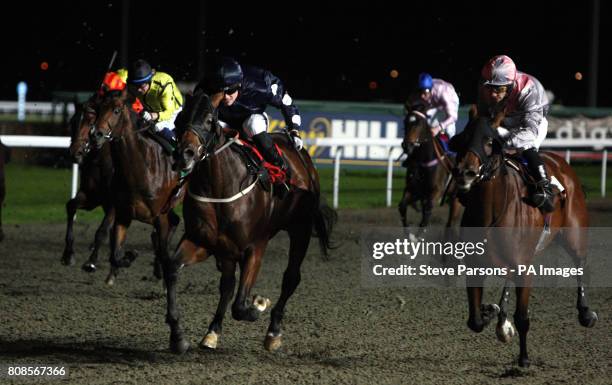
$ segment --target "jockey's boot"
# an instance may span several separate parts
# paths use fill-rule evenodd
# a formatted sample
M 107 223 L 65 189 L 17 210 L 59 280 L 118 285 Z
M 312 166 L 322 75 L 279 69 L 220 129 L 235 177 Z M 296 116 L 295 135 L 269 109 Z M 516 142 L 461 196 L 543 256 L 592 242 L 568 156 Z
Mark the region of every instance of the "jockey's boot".
M 554 211 L 554 207 L 552 186 L 548 178 L 544 163 L 536 150 L 532 148 L 527 150 L 523 151 L 523 157 L 527 160 L 529 172 L 532 175 L 536 182 L 536 186 L 535 190 L 532 194 L 531 199 L 535 206 L 541 209 L 543 213 L 549 213 Z
M 174 148 L 178 147 L 175 145 L 177 144 L 176 139 L 174 133 L 174 131 L 169 129 L 170 128 L 165 127 L 160 131 L 158 133 L 160 136 L 167 140 L 172 147 Z
M 278 151 L 275 146 L 272 138 L 268 132 L 262 132 L 252 137 L 253 141 L 264 158 L 267 162 L 282 169 L 283 171 L 288 172 L 288 167 L 285 161 Z

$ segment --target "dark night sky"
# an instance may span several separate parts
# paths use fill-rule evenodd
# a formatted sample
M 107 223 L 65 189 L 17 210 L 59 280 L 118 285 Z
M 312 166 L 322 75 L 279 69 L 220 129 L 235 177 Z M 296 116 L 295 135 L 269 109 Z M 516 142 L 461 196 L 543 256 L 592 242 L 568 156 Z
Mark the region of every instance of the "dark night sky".
M 200 9 L 196 2 L 175 2 L 156 3 L 140 0 L 131 0 L 129 59 L 144 57 L 155 67 L 172 75 L 178 80 L 197 80 L 198 39 L 203 39 L 208 53 L 216 52 L 235 57 L 242 62 L 267 68 L 279 76 L 296 99 L 379 101 L 401 102 L 411 89 L 419 72 L 424 71 L 452 82 L 460 93 L 462 104 L 474 101 L 480 68 L 489 57 L 502 53 L 512 56 L 520 70 L 534 75 L 566 105 L 586 105 L 590 24 L 589 1 L 560 6 L 558 2 L 516 1 L 495 5 L 490 2 L 405 2 L 400 9 L 397 2 L 376 2 L 365 4 L 325 1 L 269 3 L 263 2 L 218 1 L 205 4 L 205 34 L 197 30 L 197 15 Z M 114 49 L 120 49 L 121 23 L 121 4 L 119 0 L 106 1 L 42 2 L 23 1 L 4 19 L 23 20 L 25 24 L 14 23 L 2 25 L 6 47 L 3 67 L 6 80 L 1 83 L 0 100 L 15 99 L 15 84 L 23 79 L 31 86 L 28 97 L 31 101 L 49 99 L 53 90 L 94 90 Z M 612 32 L 602 15 L 600 38 L 600 57 L 599 106 L 612 106 L 611 76 L 612 61 L 607 53 Z M 600 15 L 612 12 L 611 6 L 602 0 Z M 378 81 L 379 87 L 374 92 L 367 87 L 370 81 Z M 389 77 L 391 68 L 400 71 L 397 80 Z M 582 81 L 574 80 L 574 74 L 579 71 L 585 75 Z M 39 64 L 48 61 L 49 69 L 43 72 Z

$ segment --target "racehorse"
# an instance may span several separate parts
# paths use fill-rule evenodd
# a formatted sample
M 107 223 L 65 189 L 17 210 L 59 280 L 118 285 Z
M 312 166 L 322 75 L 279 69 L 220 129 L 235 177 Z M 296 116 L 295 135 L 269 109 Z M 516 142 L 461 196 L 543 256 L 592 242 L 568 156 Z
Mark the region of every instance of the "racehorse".
M 405 131 L 402 146 L 406 155 L 409 165 L 405 181 L 405 185 L 401 200 L 398 207 L 403 226 L 408 228 L 407 209 L 410 204 L 416 209 L 416 204 L 419 200 L 421 204 L 422 218 L 419 225 L 422 229 L 429 225 L 434 203 L 443 198 L 443 193 L 451 197 L 449 213 L 446 226 L 451 227 L 459 218 L 461 211 L 461 206 L 453 191 L 449 188 L 451 183 L 451 171 L 454 166 L 454 159 L 445 153 L 438 141 L 432 134 L 427 121 L 427 116 L 421 111 L 417 109 L 411 109 L 407 114 L 405 120 Z
M 91 130 L 96 118 L 95 101 L 82 105 L 78 104 L 76 111 L 70 122 L 72 137 L 70 149 L 70 154 L 79 165 L 80 175 L 79 189 L 75 197 L 66 202 L 67 222 L 67 227 L 65 239 L 65 247 L 62 258 L 62 264 L 69 265 L 74 265 L 74 254 L 73 245 L 74 241 L 73 228 L 75 214 L 78 209 L 92 210 L 101 205 L 104 212 L 104 217 L 95 234 L 94 242 L 91 247 L 92 252 L 87 261 L 82 265 L 82 269 L 88 272 L 94 272 L 97 268 L 98 251 L 103 241 L 108 235 L 114 220 L 114 211 L 111 200 L 111 181 L 113 173 L 113 168 L 109 145 L 105 145 L 98 149 L 93 145 L 91 137 Z
M 110 141 L 110 150 L 113 167 L 111 202 L 115 210 L 115 219 L 111 233 L 111 253 L 110 257 L 111 267 L 106 283 L 110 285 L 114 284 L 119 268 L 129 266 L 135 257 L 132 253 L 124 253 L 124 244 L 129 226 L 134 219 L 154 226 L 152 237 L 155 253 L 154 275 L 158 278 L 162 277 L 161 262 L 168 253 L 168 243 L 181 219 L 171 210 L 181 201 L 178 188 L 179 174 L 172 170 L 172 158 L 164 153 L 161 146 L 144 132 L 150 128 L 145 124 L 142 128 L 136 113 L 130 109 L 127 91 L 118 92 L 110 92 L 100 103 L 97 116 L 92 129 L 97 148 L 101 148 L 106 141 Z
M 4 238 L 4 233 L 2 227 L 2 208 L 5 196 L 5 174 L 4 169 L 6 153 L 6 150 L 3 144 L 0 141 L 0 243 Z
M 189 348 L 179 323 L 176 288 L 179 268 L 203 261 L 213 254 L 220 274 L 220 300 L 214 317 L 200 346 L 215 349 L 217 345 L 225 312 L 234 292 L 236 281 L 235 274 L 236 266 L 241 267 L 238 291 L 232 307 L 232 315 L 235 320 L 255 321 L 270 304 L 270 300 L 259 296 L 250 299 L 250 291 L 255 283 L 267 244 L 281 229 L 288 232 L 290 241 L 288 265 L 283 276 L 281 295 L 273 309 L 264 345 L 267 350 L 273 351 L 281 347 L 281 325 L 286 303 L 300 282 L 300 267 L 307 251 L 313 230 L 318 235 L 320 250 L 325 256 L 330 248 L 330 235 L 337 213 L 321 202 L 318 174 L 306 150 L 296 151 L 291 140 L 284 135 L 273 134 L 274 141 L 280 148 L 292 172 L 291 190 L 281 199 L 268 190 L 269 185 L 258 180 L 257 173 L 250 173 L 247 169 L 243 153 L 235 145 L 235 139 L 224 136 L 216 118 L 215 108 L 206 94 L 198 90 L 193 97 L 187 99 L 181 116 L 177 117 L 177 128 L 180 139 L 178 166 L 185 171 L 191 171 L 189 189 L 184 201 L 183 211 L 185 223 L 185 232 L 173 256 L 164 266 L 164 277 L 167 290 L 167 311 L 166 320 L 171 330 L 170 347 L 173 352 L 182 353 Z
M 489 266 L 515 268 L 519 264 L 529 265 L 537 250 L 541 250 L 554 240 L 559 241 L 571 257 L 576 267 L 582 267 L 586 263 L 587 246 L 586 229 L 588 225 L 588 216 L 584 193 L 577 175 L 562 158 L 552 153 L 541 152 L 549 175 L 554 176 L 564 188 L 564 197 L 558 192 L 555 202 L 555 211 L 546 217 L 536 208 L 525 203 L 523 197 L 528 196 L 528 186 L 515 163 L 510 163 L 504 153 L 502 144 L 495 129 L 501 120 L 499 116 L 492 124 L 485 117 L 471 120 L 462 136 L 457 138 L 462 158 L 454 172 L 458 188 L 464 194 L 462 198 L 465 208 L 461 226 L 487 228 L 484 233 L 488 237 L 495 237 L 494 228 L 503 228 L 523 234 L 548 227 L 550 234 L 542 243 L 542 238 L 530 236 L 499 239 L 499 246 L 485 252 L 483 262 L 472 259 L 465 262 L 484 263 Z M 469 307 L 468 327 L 476 332 L 481 332 L 494 316 L 499 316 L 496 332 L 499 339 L 508 342 L 514 333 L 512 326 L 506 319 L 509 290 L 507 281 L 498 308 L 494 305 L 481 305 L 483 277 L 469 279 L 467 288 Z M 519 365 L 523 367 L 529 366 L 527 347 L 527 335 L 530 325 L 528 306 L 533 277 L 529 275 L 515 275 L 509 279 L 515 281 L 517 300 L 514 320 L 520 339 Z M 597 320 L 597 314 L 588 307 L 587 298 L 582 276 L 577 275 L 577 308 L 580 325 L 591 328 Z

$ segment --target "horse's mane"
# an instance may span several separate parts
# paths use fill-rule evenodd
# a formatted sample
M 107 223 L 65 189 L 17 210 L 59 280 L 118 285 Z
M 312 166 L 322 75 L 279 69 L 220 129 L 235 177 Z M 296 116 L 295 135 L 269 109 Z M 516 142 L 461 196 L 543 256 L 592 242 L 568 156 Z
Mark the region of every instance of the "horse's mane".
M 210 98 L 203 90 L 198 88 L 193 94 L 188 94 L 187 96 L 182 110 L 177 117 L 175 123 L 177 134 L 181 135 L 185 128 L 190 126 L 197 127 L 203 126 L 206 113 L 211 109 Z

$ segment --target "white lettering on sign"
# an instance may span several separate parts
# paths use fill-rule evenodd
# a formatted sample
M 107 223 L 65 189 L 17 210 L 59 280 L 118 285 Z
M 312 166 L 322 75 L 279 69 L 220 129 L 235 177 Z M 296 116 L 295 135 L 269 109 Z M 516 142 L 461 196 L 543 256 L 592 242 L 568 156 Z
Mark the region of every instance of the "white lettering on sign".
M 376 120 L 371 121 L 361 120 L 349 120 L 333 119 L 331 122 L 331 138 L 369 138 L 374 139 L 387 138 L 398 139 L 398 123 L 394 121 L 390 121 L 384 122 L 384 137 L 382 131 L 383 122 Z M 389 156 L 387 147 L 381 146 L 344 146 L 342 157 L 344 159 L 360 159 L 383 160 Z M 401 154 L 403 149 L 397 148 L 393 150 L 392 156 L 397 159 Z M 331 147 L 331 157 L 335 156 L 336 148 Z

